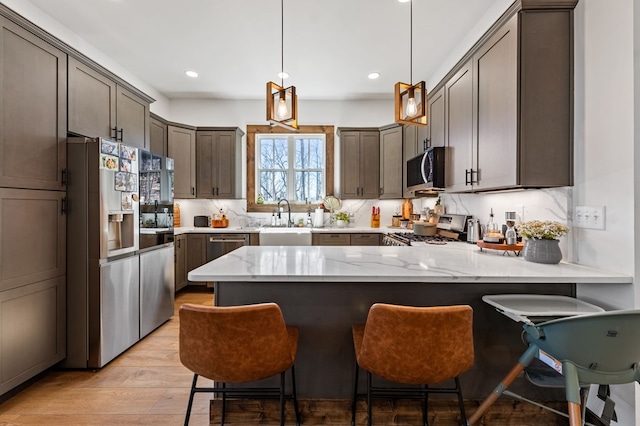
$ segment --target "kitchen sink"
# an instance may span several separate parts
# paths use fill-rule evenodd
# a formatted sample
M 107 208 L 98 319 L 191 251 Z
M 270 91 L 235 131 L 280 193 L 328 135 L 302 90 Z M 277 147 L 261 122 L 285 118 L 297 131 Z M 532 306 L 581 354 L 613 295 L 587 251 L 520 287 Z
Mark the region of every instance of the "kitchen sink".
M 312 246 L 312 234 L 310 228 L 304 228 L 294 227 L 290 228 L 282 227 L 272 227 L 268 228 L 260 228 L 259 243 L 262 246 Z

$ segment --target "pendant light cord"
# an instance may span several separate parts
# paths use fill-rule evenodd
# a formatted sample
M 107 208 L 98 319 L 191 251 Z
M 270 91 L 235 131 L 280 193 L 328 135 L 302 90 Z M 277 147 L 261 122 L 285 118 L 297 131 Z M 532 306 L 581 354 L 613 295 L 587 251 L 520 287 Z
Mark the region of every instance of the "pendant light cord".
M 284 35 L 283 37 L 284 29 L 284 20 L 283 16 L 284 12 L 284 8 L 283 6 L 284 0 L 281 0 L 281 87 L 284 87 L 284 58 L 283 60 L 284 52 L 284 40 L 283 42 Z
M 410 0 L 410 83 L 413 87 L 412 76 L 413 65 L 412 60 L 412 50 L 413 30 L 412 25 L 413 23 L 412 16 L 413 18 L 412 9 L 413 0 Z

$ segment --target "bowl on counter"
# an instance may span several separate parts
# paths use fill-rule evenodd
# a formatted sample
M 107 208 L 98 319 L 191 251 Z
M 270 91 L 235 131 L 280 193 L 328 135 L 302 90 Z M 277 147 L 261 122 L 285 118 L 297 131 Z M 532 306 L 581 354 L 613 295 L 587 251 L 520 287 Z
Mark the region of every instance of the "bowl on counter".
M 414 234 L 424 236 L 432 236 L 436 235 L 436 224 L 431 223 L 426 221 L 414 221 L 413 226 Z

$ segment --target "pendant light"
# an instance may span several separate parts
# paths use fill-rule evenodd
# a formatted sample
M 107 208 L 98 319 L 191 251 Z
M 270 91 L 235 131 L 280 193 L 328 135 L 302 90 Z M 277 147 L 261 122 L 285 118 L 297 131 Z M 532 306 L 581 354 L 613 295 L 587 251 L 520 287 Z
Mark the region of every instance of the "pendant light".
M 412 57 L 413 51 L 412 47 L 413 33 L 413 17 L 412 8 L 413 0 L 410 1 L 410 84 L 400 82 L 396 83 L 394 92 L 395 110 L 395 123 L 422 126 L 427 125 L 427 96 L 425 82 L 421 81 L 413 85 L 412 74 L 413 68 Z
M 268 82 L 266 88 L 266 111 L 267 119 L 271 124 L 281 126 L 291 130 L 298 130 L 297 112 L 298 110 L 296 90 L 294 86 L 284 88 L 284 77 L 286 74 L 284 70 L 284 9 L 283 4 L 284 0 L 281 0 L 281 69 L 280 73 L 281 81 L 281 86 L 273 82 Z

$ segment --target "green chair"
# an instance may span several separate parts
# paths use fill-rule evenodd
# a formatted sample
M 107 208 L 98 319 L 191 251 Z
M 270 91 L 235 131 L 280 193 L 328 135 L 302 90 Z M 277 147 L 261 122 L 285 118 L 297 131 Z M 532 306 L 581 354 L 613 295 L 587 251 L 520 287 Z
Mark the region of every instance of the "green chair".
M 640 383 L 640 310 L 618 310 L 551 320 L 537 324 L 525 324 L 523 336 L 529 346 L 517 363 L 488 397 L 483 402 L 469 420 L 470 425 L 475 424 L 502 393 L 515 395 L 506 391 L 516 378 L 537 359 L 545 363 L 563 376 L 567 402 L 569 423 L 572 426 L 582 425 L 583 413 L 581 409 L 581 388 L 587 388 L 589 384 L 609 385 L 636 382 Z

